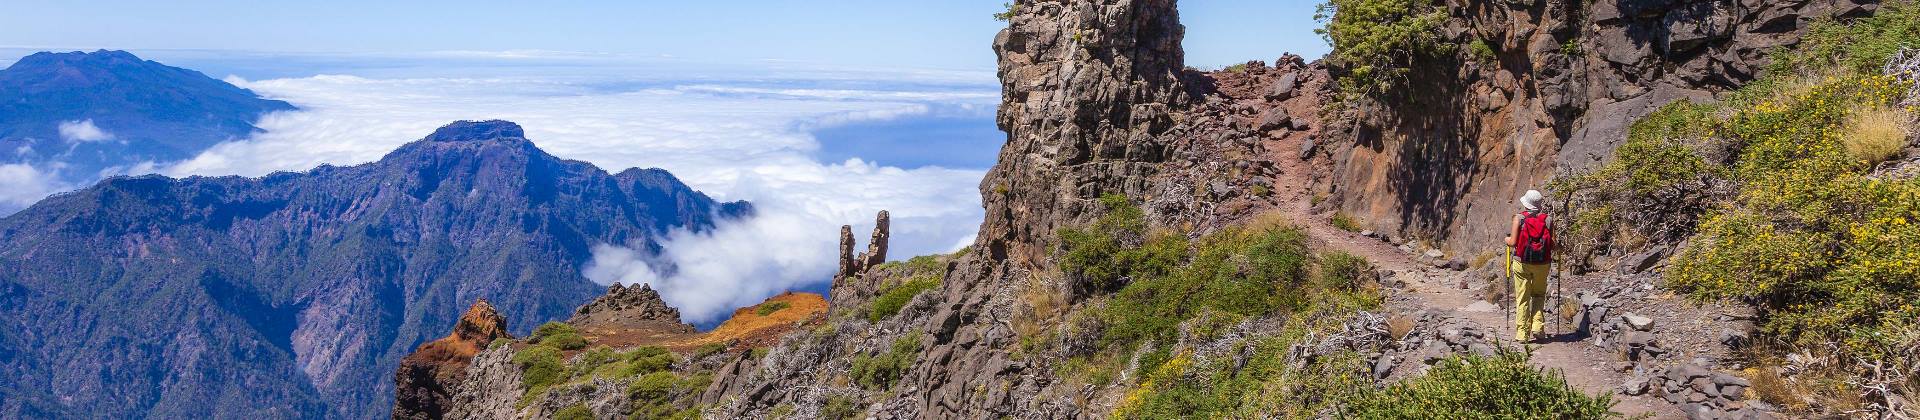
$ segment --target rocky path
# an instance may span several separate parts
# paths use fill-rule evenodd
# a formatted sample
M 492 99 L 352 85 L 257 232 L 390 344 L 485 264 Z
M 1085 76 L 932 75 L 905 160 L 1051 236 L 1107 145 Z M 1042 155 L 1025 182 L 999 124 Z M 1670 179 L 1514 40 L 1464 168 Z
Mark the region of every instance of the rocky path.
M 1329 247 L 1367 258 L 1380 269 L 1393 272 L 1405 287 L 1393 290 L 1395 301 L 1439 314 L 1468 320 L 1485 330 L 1502 332 L 1500 342 L 1505 346 L 1519 347 L 1512 339 L 1512 327 L 1505 308 L 1485 302 L 1478 287 L 1465 288 L 1459 287 L 1469 276 L 1484 275 L 1481 271 L 1457 271 L 1434 267 L 1388 242 L 1336 228 L 1325 217 L 1315 216 L 1309 207 L 1311 193 L 1303 187 L 1310 184 L 1311 162 L 1298 159 L 1300 142 L 1276 141 L 1268 143 L 1279 172 L 1274 196 L 1281 210 L 1308 232 L 1311 237 Z M 1564 374 L 1569 384 L 1588 394 L 1612 395 L 1616 402 L 1614 410 L 1629 417 L 1647 416 L 1658 419 L 1686 418 L 1674 405 L 1649 395 L 1633 396 L 1622 395 L 1616 390 L 1635 373 L 1614 371 L 1619 358 L 1614 352 L 1572 335 L 1572 323 L 1562 323 L 1560 328 L 1567 332 L 1543 344 L 1532 345 L 1531 363 L 1544 368 L 1558 370 Z M 1575 278 L 1567 281 L 1561 295 L 1570 297 L 1583 285 L 1598 284 L 1595 278 Z M 1557 283 L 1563 280 L 1557 277 L 1551 281 Z M 1555 331 L 1550 324 L 1548 333 Z

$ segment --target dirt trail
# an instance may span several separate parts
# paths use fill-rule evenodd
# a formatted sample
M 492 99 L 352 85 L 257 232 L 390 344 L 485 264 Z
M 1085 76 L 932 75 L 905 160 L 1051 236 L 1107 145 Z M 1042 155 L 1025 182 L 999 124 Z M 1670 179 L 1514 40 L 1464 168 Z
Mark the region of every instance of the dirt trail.
M 1512 325 L 1503 307 L 1481 304 L 1480 289 L 1461 289 L 1458 283 L 1470 276 L 1481 275 L 1479 271 L 1455 271 L 1433 267 L 1416 260 L 1414 256 L 1386 242 L 1336 228 L 1325 218 L 1314 215 L 1310 209 L 1311 162 L 1297 159 L 1300 141 L 1270 141 L 1271 158 L 1280 168 L 1274 196 L 1279 209 L 1305 229 L 1311 237 L 1329 247 L 1364 257 L 1380 268 L 1397 273 L 1406 288 L 1390 290 L 1393 295 L 1438 314 L 1457 317 L 1505 334 L 1499 338 L 1504 346 L 1520 347 L 1511 337 Z M 1633 373 L 1620 373 L 1611 369 L 1619 359 L 1611 350 L 1592 345 L 1589 338 L 1574 337 L 1570 323 L 1561 326 L 1567 333 L 1532 346 L 1531 364 L 1562 372 L 1570 385 L 1588 394 L 1611 395 L 1616 403 L 1613 410 L 1629 417 L 1648 415 L 1657 419 L 1685 419 L 1684 415 L 1674 406 L 1663 400 L 1647 396 L 1628 396 L 1617 393 L 1617 387 L 1628 380 Z M 1583 285 L 1599 284 L 1597 279 L 1589 277 L 1563 279 L 1556 275 L 1552 283 L 1565 282 L 1560 294 L 1571 297 Z M 1555 328 L 1550 324 L 1547 331 L 1551 334 Z

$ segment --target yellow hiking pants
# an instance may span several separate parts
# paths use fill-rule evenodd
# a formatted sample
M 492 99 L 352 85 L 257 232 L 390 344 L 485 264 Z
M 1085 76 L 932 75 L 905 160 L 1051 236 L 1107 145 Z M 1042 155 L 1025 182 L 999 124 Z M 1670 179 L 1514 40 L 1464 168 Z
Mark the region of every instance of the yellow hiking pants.
M 1545 321 L 1542 310 L 1546 300 L 1549 264 L 1525 264 L 1518 261 L 1511 261 L 1510 265 L 1514 295 L 1515 320 L 1515 340 L 1524 342 L 1529 340 L 1529 334 L 1539 334 L 1543 332 Z

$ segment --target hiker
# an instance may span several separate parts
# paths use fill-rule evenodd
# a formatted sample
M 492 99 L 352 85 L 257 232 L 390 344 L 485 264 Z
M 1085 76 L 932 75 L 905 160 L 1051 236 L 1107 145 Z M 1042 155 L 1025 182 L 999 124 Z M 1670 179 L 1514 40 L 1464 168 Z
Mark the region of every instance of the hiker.
M 1505 242 L 1512 251 L 1509 255 L 1508 271 L 1513 285 L 1515 316 L 1515 340 L 1522 342 L 1536 342 L 1542 338 L 1545 321 L 1542 312 L 1546 297 L 1553 244 L 1553 235 L 1549 217 L 1540 207 L 1544 197 L 1538 190 L 1528 190 L 1518 202 L 1523 211 L 1515 215 Z

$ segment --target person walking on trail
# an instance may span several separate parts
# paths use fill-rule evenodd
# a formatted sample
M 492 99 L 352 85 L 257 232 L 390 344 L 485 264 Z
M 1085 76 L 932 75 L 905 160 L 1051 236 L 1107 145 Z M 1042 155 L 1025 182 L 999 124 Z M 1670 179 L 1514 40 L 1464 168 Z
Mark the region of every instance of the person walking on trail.
M 1543 337 L 1545 321 L 1542 311 L 1546 300 L 1549 272 L 1553 247 L 1553 235 L 1549 217 L 1540 206 L 1543 201 L 1543 195 L 1537 190 L 1528 190 L 1519 201 L 1522 212 L 1515 215 L 1505 241 L 1512 252 L 1508 255 L 1508 271 L 1513 285 L 1514 303 L 1515 340 L 1522 342 L 1536 342 Z

